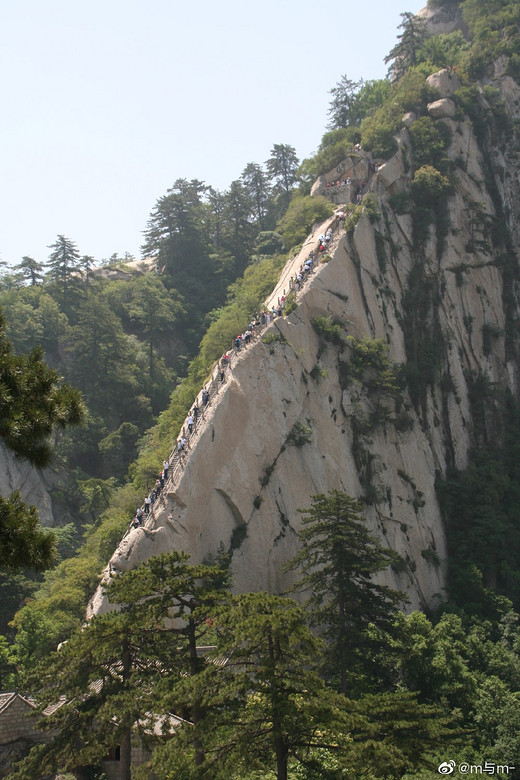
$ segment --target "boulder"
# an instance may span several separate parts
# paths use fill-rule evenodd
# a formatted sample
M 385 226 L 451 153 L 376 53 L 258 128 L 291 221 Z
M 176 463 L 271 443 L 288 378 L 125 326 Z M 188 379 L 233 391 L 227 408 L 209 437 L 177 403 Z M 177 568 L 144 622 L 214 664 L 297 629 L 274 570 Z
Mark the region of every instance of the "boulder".
M 454 92 L 460 88 L 461 84 L 457 76 L 447 69 L 445 68 L 429 76 L 426 81 L 427 85 L 431 88 L 438 90 L 441 98 L 445 98 L 451 96 Z
M 400 153 L 397 153 L 385 163 L 379 167 L 377 174 L 377 181 L 382 184 L 384 188 L 389 188 L 404 175 L 404 169 L 402 157 Z
M 434 119 L 449 118 L 454 116 L 457 110 L 455 103 L 450 98 L 443 98 L 427 105 L 428 114 Z

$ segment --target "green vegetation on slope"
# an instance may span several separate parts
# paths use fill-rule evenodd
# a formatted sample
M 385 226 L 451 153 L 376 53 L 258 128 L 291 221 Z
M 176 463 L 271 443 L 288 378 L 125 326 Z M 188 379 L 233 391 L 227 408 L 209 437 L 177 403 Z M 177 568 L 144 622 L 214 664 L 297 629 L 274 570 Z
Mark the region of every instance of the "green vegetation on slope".
M 475 445 L 467 470 L 450 470 L 439 482 L 450 548 L 450 602 L 432 619 L 421 613 L 397 617 L 390 631 L 393 603 L 383 604 L 374 621 L 366 604 L 351 602 L 343 613 L 336 583 L 319 583 L 312 606 L 332 627 L 325 651 L 311 636 L 302 613 L 293 604 L 262 594 L 247 594 L 196 614 L 206 640 L 216 643 L 216 663 L 194 663 L 181 679 L 170 677 L 153 704 L 191 716 L 195 728 L 180 731 L 153 755 L 153 768 L 163 777 L 200 777 L 201 767 L 226 778 L 317 777 L 427 777 L 446 759 L 513 765 L 519 756 L 520 635 L 518 609 L 519 419 L 516 400 L 503 396 L 481 375 L 471 379 Z M 295 157 L 285 145 L 275 146 L 268 172 L 275 183 L 269 194 L 264 172 L 252 163 L 225 195 L 206 189 L 201 182 L 178 181 L 152 212 L 145 246 L 165 271 L 160 283 L 185 326 L 186 343 L 170 365 L 158 348 L 169 323 L 152 322 L 142 313 L 147 301 L 137 289 L 127 301 L 122 291 L 127 283 L 107 285 L 104 294 L 124 326 L 121 332 L 140 339 L 140 369 L 149 379 L 161 377 L 161 361 L 181 376 L 205 326 L 210 324 L 185 377 L 174 390 L 170 405 L 137 444 L 131 418 L 108 432 L 96 444 L 108 464 L 117 461 L 117 452 L 140 447 L 127 485 L 116 488 L 94 478 L 79 480 L 84 503 L 100 506 L 112 490 L 111 504 L 88 530 L 81 552 L 48 574 L 37 598 L 16 614 L 17 640 L 10 649 L 0 644 L 1 664 L 28 668 L 80 623 L 86 599 L 148 484 L 215 361 L 256 310 L 274 284 L 285 259 L 281 254 L 251 260 L 260 245 L 279 248 L 280 233 L 288 246 L 301 241 L 317 213 L 307 197 L 311 178 L 337 165 L 358 141 L 377 158 L 387 159 L 396 148 L 395 135 L 407 110 L 415 112 L 408 163 L 412 185 L 398 209 L 412 213 L 416 258 L 402 302 L 407 364 L 400 376 L 387 359 L 383 342 L 347 342 L 341 324 L 317 317 L 314 325 L 322 340 L 350 353 L 342 362 L 341 382 L 361 382 L 373 411 L 354 425 L 354 455 L 367 503 L 378 501 L 371 480 L 373 455 L 367 448 L 371 429 L 386 422 L 403 401 L 405 378 L 411 400 L 421 412 L 430 385 L 448 393 L 450 377 L 443 375 L 446 345 L 436 313 L 442 294 L 442 279 L 426 279 L 423 249 L 431 230 L 436 232 L 438 257 L 442 255 L 449 225 L 446 209 L 454 172 L 446 157 L 448 135 L 427 117 L 427 103 L 438 96 L 425 85 L 427 76 L 445 65 L 456 66 L 464 87 L 455 97 L 459 109 L 470 116 L 485 157 L 493 141 L 512 131 L 496 93 L 474 82 L 504 54 L 506 71 L 518 80 L 520 68 L 519 5 L 507 0 L 435 0 L 431 6 L 459 5 L 471 33 L 466 41 L 460 32 L 431 37 L 405 13 L 398 44 L 389 56 L 394 80 L 352 85 L 345 76 L 333 92 L 332 121 L 315 158 L 304 161 L 297 174 Z M 59 331 L 72 314 L 71 299 L 93 294 L 59 265 L 57 256 L 52 278 L 56 300 L 40 294 L 34 307 L 29 292 L 40 285 L 42 268 L 25 257 L 20 271 L 28 284 L 25 301 L 5 285 L 6 302 L 13 294 L 12 315 L 15 322 L 18 302 L 49 313 L 32 321 L 58 353 Z M 518 355 L 518 333 L 512 284 L 519 274 L 490 165 L 486 182 L 499 215 L 488 232 L 496 263 L 503 271 L 509 357 Z M 337 637 L 349 625 L 359 628 L 349 684 L 357 700 L 336 699 L 345 667 L 344 644 L 337 646 Z M 147 574 L 136 570 L 117 582 L 130 603 L 133 591 L 124 589 L 143 578 L 132 606 L 142 619 L 147 610 L 140 600 L 150 582 Z M 216 302 L 207 301 L 208 290 L 197 292 L 197 276 L 214 280 Z M 99 740 L 82 760 L 99 761 L 109 745 Z M 135 707 L 138 679 L 123 692 Z M 30 347 L 30 333 L 20 316 L 18 331 Z M 326 551 L 337 567 L 342 562 L 334 544 Z M 108 698 L 107 721 L 113 728 L 114 700 Z M 223 305 L 225 288 L 245 269 L 244 277 L 232 283 L 227 304 Z M 118 357 L 117 323 L 112 320 L 114 356 Z M 236 658 L 238 669 L 231 672 L 221 659 Z M 95 397 L 104 387 L 90 389 L 92 405 L 104 406 Z M 194 250 L 194 272 L 182 261 Z M 377 220 L 375 205 L 369 198 L 364 205 Z M 179 650 L 177 641 L 167 643 L 166 653 Z M 338 611 L 324 613 L 329 597 Z M 169 674 L 173 660 L 160 658 Z M 460 744 L 452 740 L 460 723 Z M 98 310 L 111 326 L 106 307 Z M 301 191 L 291 192 L 299 175 Z M 303 560 L 303 579 L 311 572 Z M 326 686 L 320 675 L 326 662 Z M 244 673 L 252 662 L 255 675 Z M 290 690 L 279 683 L 290 679 Z

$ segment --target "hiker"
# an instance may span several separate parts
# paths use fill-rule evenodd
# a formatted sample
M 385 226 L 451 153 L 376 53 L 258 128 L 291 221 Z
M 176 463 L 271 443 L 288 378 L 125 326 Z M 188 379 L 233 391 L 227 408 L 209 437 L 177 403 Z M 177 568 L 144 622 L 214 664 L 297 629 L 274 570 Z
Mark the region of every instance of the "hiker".
M 168 476 L 169 464 L 168 460 L 164 460 L 163 463 L 163 468 L 164 480 L 166 481 Z
M 190 435 L 193 433 L 194 420 L 192 415 L 190 414 L 189 413 L 187 420 L 187 424 Z
M 144 500 L 144 514 L 147 515 L 150 513 L 151 504 L 151 500 L 150 495 L 147 495 Z

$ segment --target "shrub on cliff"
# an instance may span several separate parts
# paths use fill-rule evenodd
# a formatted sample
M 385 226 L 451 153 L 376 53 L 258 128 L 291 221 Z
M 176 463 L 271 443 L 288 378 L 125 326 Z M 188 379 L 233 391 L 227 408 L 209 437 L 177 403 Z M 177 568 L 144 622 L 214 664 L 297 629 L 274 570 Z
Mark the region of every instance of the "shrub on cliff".
M 292 247 L 300 243 L 305 240 L 315 222 L 320 222 L 324 220 L 333 213 L 335 207 L 331 202 L 324 197 L 320 196 L 313 197 L 296 194 L 292 199 L 288 209 L 285 215 L 280 221 L 278 225 L 278 229 L 282 236 L 285 246 Z
M 448 162 L 445 157 L 445 152 L 451 139 L 451 133 L 447 126 L 438 122 L 434 122 L 428 115 L 417 119 L 411 126 L 409 131 L 413 143 L 415 163 L 417 168 L 427 165 L 432 165 L 440 170 L 445 171 Z
M 432 165 L 423 165 L 414 175 L 412 182 L 412 192 L 416 202 L 434 208 L 439 205 L 452 189 L 452 185 L 447 177 L 443 175 Z

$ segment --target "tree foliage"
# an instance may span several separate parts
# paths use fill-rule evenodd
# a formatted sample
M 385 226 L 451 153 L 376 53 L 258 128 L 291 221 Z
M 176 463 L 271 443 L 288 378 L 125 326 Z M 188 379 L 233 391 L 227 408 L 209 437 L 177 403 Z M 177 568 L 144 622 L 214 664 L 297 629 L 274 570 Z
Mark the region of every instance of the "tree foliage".
M 40 467 L 49 464 L 52 452 L 49 439 L 53 429 L 81 423 L 83 415 L 83 404 L 79 392 L 68 385 L 63 384 L 58 374 L 44 363 L 42 349 L 36 348 L 27 355 L 17 355 L 5 334 L 5 318 L 0 312 L 0 436 L 5 446 L 15 454 Z M 18 492 L 14 492 L 9 499 L 0 498 L 0 543 L 2 565 L 10 569 L 29 567 L 40 569 L 46 568 L 54 558 L 54 536 L 39 526 L 36 508 L 24 505 Z
M 269 182 L 266 174 L 258 163 L 249 163 L 243 170 L 241 177 L 249 197 L 255 218 L 260 231 L 266 230 L 266 217 L 268 209 L 270 190 Z
M 417 64 L 419 60 L 419 51 L 429 35 L 426 26 L 426 21 L 410 12 L 405 12 L 401 14 L 401 24 L 397 27 L 403 31 L 398 37 L 398 42 L 385 58 L 385 64 L 391 63 L 388 74 L 393 80 L 397 80 L 403 76 L 409 68 Z
M 42 272 L 44 267 L 43 264 L 28 256 L 24 256 L 19 264 L 13 267 L 15 270 L 20 272 L 21 278 L 25 281 L 29 281 L 32 286 L 35 286 L 43 281 L 43 276 Z
M 4 444 L 17 455 L 27 459 L 34 465 L 41 466 L 48 464 L 51 456 L 51 449 L 48 438 L 55 427 L 77 424 L 82 420 L 83 406 L 80 394 L 69 385 L 61 383 L 58 373 L 43 362 L 43 351 L 37 347 L 27 355 L 17 355 L 5 335 L 5 319 L 0 315 L 0 343 L 1 353 L 0 376 L 0 436 Z
M 481 77 L 496 59 L 502 55 L 506 55 L 510 59 L 509 68 L 517 79 L 519 74 L 518 64 L 520 55 L 520 35 L 519 31 L 520 17 L 520 10 L 516 0 L 464 0 L 461 4 L 464 21 L 469 27 L 473 42 L 469 55 L 469 76 L 474 77 Z
M 338 83 L 329 91 L 332 96 L 329 106 L 328 113 L 330 117 L 328 128 L 332 130 L 349 127 L 347 126 L 358 123 L 354 115 L 354 108 L 356 101 L 356 95 L 363 83 L 363 80 L 355 82 L 343 75 Z
M 290 569 L 301 569 L 301 576 L 296 586 L 308 594 L 307 603 L 312 613 L 312 624 L 323 627 L 330 651 L 324 666 L 344 695 L 357 685 L 358 679 L 389 645 L 389 634 L 397 606 L 404 599 L 404 595 L 374 582 L 373 575 L 389 566 L 395 557 L 392 551 L 384 549 L 366 527 L 362 518 L 362 503 L 335 489 L 327 495 L 319 494 L 312 497 L 313 503 L 309 509 L 301 510 L 303 527 L 299 534 L 303 546 L 290 563 Z
M 53 732 L 49 743 L 34 748 L 12 776 L 21 778 L 61 770 L 72 771 L 98 764 L 111 748 L 121 744 L 121 777 L 130 780 L 130 752 L 133 737 L 152 742 L 155 723 L 165 718 L 157 706 L 161 680 L 176 678 L 199 661 L 194 650 L 196 625 L 195 608 L 203 599 L 211 603 L 212 579 L 221 583 L 223 574 L 215 568 L 188 565 L 186 555 L 173 553 L 168 556 L 161 556 L 117 578 L 107 588 L 107 596 L 117 609 L 93 618 L 86 627 L 76 632 L 60 649 L 44 659 L 27 679 L 27 684 L 39 691 L 40 709 L 63 702 L 51 715 L 41 719 L 42 727 Z M 166 618 L 187 619 L 187 627 L 177 628 L 165 623 Z M 205 620 L 199 622 L 207 630 Z
M 390 83 L 385 79 L 366 81 L 362 80 L 355 82 L 343 75 L 338 83 L 330 91 L 332 98 L 329 105 L 328 113 L 331 117 L 327 128 L 332 131 L 343 128 L 359 126 L 363 119 L 384 103 L 390 91 Z
M 37 511 L 34 506 L 29 506 L 22 501 L 20 493 L 16 491 L 7 498 L 0 496 L 0 558 L 3 569 L 12 570 L 18 570 L 24 568 L 32 568 L 36 570 L 42 570 L 48 567 L 54 560 L 56 555 L 54 534 L 40 526 Z
M 49 257 L 47 264 L 49 278 L 54 282 L 60 291 L 61 299 L 64 309 L 67 311 L 71 303 L 71 288 L 77 280 L 77 274 L 80 264 L 80 256 L 76 244 L 61 233 L 57 238 L 55 243 L 49 246 L 52 251 Z
M 287 144 L 274 144 L 272 148 L 270 156 L 266 164 L 270 178 L 274 179 L 276 187 L 283 193 L 288 194 L 296 180 L 296 172 L 298 165 L 298 160 L 295 149 Z
M 516 609 L 520 603 L 520 580 L 516 564 L 519 548 L 518 506 L 520 501 L 518 468 L 519 448 L 519 415 L 517 403 L 509 396 L 502 397 L 498 389 L 490 392 L 487 397 L 473 397 L 475 419 L 482 418 L 481 440 L 466 469 L 449 469 L 445 477 L 438 480 L 438 491 L 448 527 L 451 596 L 455 603 L 464 607 L 466 611 L 497 620 L 497 594 L 511 599 Z M 501 411 L 497 424 L 503 426 L 503 437 L 498 441 L 488 438 L 485 426 L 485 416 L 488 406 Z
M 446 173 L 447 161 L 445 157 L 446 150 L 451 140 L 451 134 L 448 128 L 443 123 L 435 122 L 429 117 L 420 117 L 410 126 L 410 134 L 413 144 L 415 168 L 420 168 L 425 165 L 431 165 Z
M 295 193 L 284 216 L 279 222 L 277 227 L 286 246 L 293 247 L 305 239 L 315 223 L 321 222 L 333 213 L 334 205 L 328 200 L 322 196 L 309 197 Z

